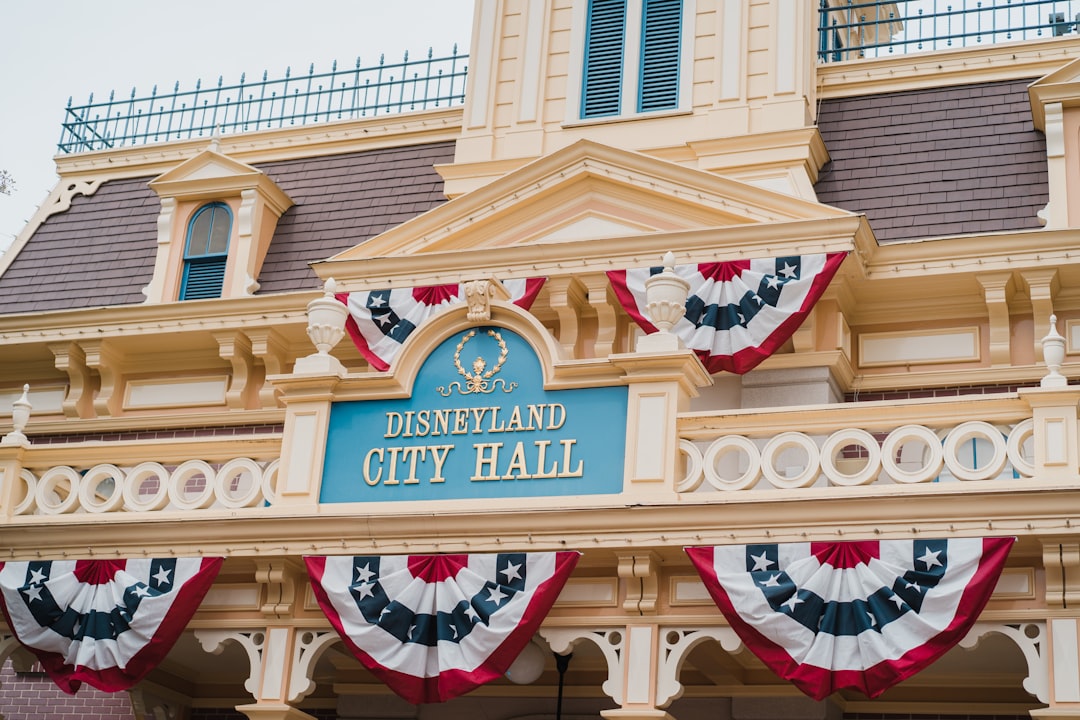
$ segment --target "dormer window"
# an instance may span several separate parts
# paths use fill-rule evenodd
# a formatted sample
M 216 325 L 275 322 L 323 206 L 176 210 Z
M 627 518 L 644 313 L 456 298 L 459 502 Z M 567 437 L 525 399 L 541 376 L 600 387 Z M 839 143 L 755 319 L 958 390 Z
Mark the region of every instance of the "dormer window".
M 581 85 L 580 118 L 587 119 L 678 109 L 680 101 L 680 67 L 683 50 L 683 0 L 588 0 L 585 22 L 584 61 Z
M 232 213 L 224 203 L 210 203 L 198 209 L 189 223 L 183 261 L 183 274 L 179 296 L 179 300 L 187 300 L 220 297 L 222 293 L 232 225 Z

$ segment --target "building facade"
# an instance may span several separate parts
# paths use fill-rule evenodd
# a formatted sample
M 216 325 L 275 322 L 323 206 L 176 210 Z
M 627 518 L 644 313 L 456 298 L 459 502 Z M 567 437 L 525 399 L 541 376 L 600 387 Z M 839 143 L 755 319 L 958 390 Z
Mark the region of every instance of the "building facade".
M 0 264 L 0 551 L 6 564 L 223 557 L 219 574 L 167 653 L 129 692 L 136 717 L 361 718 L 693 718 L 1080 717 L 1080 391 L 1068 383 L 1080 359 L 1080 46 L 1074 2 L 1012 3 L 1022 9 L 949 9 L 949 18 L 1012 27 L 947 42 L 939 25 L 920 25 L 911 3 L 758 0 L 477 0 L 464 96 L 428 107 L 270 128 L 227 122 L 201 137 L 85 126 L 57 159 L 60 182 Z M 939 659 L 873 697 L 845 688 L 816 701 L 773 672 L 721 611 L 683 548 L 977 540 L 1015 537 L 992 595 Z M 578 552 L 576 566 L 531 639 L 510 674 L 442 704 L 413 704 L 394 694 L 341 640 L 310 581 L 310 557 L 380 558 Z M 760 297 L 694 301 L 703 285 L 652 282 L 633 306 L 634 271 L 774 264 L 763 283 L 809 278 L 814 257 L 837 263 L 751 353 L 704 349 L 688 322 L 736 332 L 766 317 Z M 33 659 L 13 635 L 9 616 L 0 651 L 20 671 Z

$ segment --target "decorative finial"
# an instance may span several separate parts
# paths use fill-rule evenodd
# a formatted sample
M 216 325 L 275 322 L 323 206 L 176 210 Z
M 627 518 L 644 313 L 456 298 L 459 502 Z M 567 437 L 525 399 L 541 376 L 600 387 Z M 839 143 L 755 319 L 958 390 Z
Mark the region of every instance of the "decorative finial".
M 23 432 L 29 420 L 32 406 L 28 398 L 29 384 L 24 384 L 21 397 L 12 404 L 12 416 L 13 430 L 0 439 L 0 446 L 15 446 L 28 447 L 30 443 L 27 437 Z
M 294 367 L 294 373 L 301 374 L 315 373 L 344 375 L 346 370 L 339 360 L 328 353 L 341 340 L 345 332 L 345 325 L 348 314 L 347 306 L 336 298 L 337 284 L 333 278 L 328 278 L 323 284 L 323 295 L 309 302 L 307 306 L 307 334 L 318 352 L 298 359 Z
M 1069 384 L 1067 378 L 1059 372 L 1064 360 L 1066 339 L 1058 333 L 1056 326 L 1057 318 L 1053 313 L 1050 317 L 1050 328 L 1048 333 L 1042 340 L 1043 357 L 1049 373 L 1040 380 L 1040 387 L 1065 387 Z
M 689 282 L 675 274 L 675 257 L 673 252 L 669 251 L 662 257 L 663 271 L 651 276 L 645 281 L 646 301 L 646 311 L 649 319 L 656 328 L 658 332 L 639 338 L 636 349 L 640 352 L 657 352 L 678 350 L 685 347 L 683 341 L 670 331 L 685 314 L 685 306 L 690 287 Z

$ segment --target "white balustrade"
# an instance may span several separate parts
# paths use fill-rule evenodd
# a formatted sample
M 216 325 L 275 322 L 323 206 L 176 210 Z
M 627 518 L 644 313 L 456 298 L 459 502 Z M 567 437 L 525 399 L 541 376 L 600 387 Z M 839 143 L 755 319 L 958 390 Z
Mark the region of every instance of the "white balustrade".
M 57 515 L 73 513 L 91 513 L 171 511 L 190 511 L 204 509 L 234 509 L 256 507 L 274 502 L 279 460 L 257 461 L 247 458 L 236 458 L 223 463 L 213 464 L 195 458 L 171 467 L 155 462 L 146 462 L 130 467 L 101 464 L 82 470 L 63 465 L 45 468 L 23 469 L 18 477 L 24 487 L 14 510 L 14 515 Z
M 1033 420 L 1027 419 L 1011 425 L 995 425 L 980 421 L 963 422 L 953 427 L 934 428 L 912 423 L 876 435 L 856 427 L 841 428 L 827 434 L 788 431 L 769 436 L 731 434 L 703 440 L 697 432 L 694 438 L 681 437 L 679 447 L 684 463 L 683 477 L 676 484 L 677 492 L 724 492 L 750 490 L 790 490 L 813 487 L 843 487 L 887 483 L 914 484 L 938 482 L 966 482 L 1029 478 L 1035 474 L 1033 458 Z

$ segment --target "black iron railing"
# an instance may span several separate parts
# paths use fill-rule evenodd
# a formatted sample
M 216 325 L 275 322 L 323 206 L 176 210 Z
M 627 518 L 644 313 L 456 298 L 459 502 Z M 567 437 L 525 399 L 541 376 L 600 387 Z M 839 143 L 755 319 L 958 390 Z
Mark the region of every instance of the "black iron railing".
M 827 62 L 876 57 L 1053 37 L 1080 32 L 1080 1 L 1071 0 L 819 0 L 819 61 Z
M 260 81 L 248 83 L 242 74 L 239 84 L 225 85 L 220 77 L 214 86 L 196 82 L 194 90 L 181 91 L 178 81 L 171 92 L 159 94 L 156 85 L 149 95 L 139 96 L 134 87 L 126 100 L 110 93 L 108 101 L 95 102 L 92 94 L 85 105 L 73 105 L 69 99 L 58 148 L 62 154 L 257 130 L 262 130 L 460 105 L 464 100 L 468 55 L 458 54 L 456 45 L 451 55 L 435 58 L 430 50 L 424 60 L 410 60 L 407 53 L 401 63 L 386 63 L 383 57 L 377 66 L 362 67 L 359 58 L 352 69 L 338 69 L 336 61 L 329 73 L 316 73 L 312 64 L 306 74 L 294 76 L 288 68 L 283 78 L 269 80 L 265 71 Z

